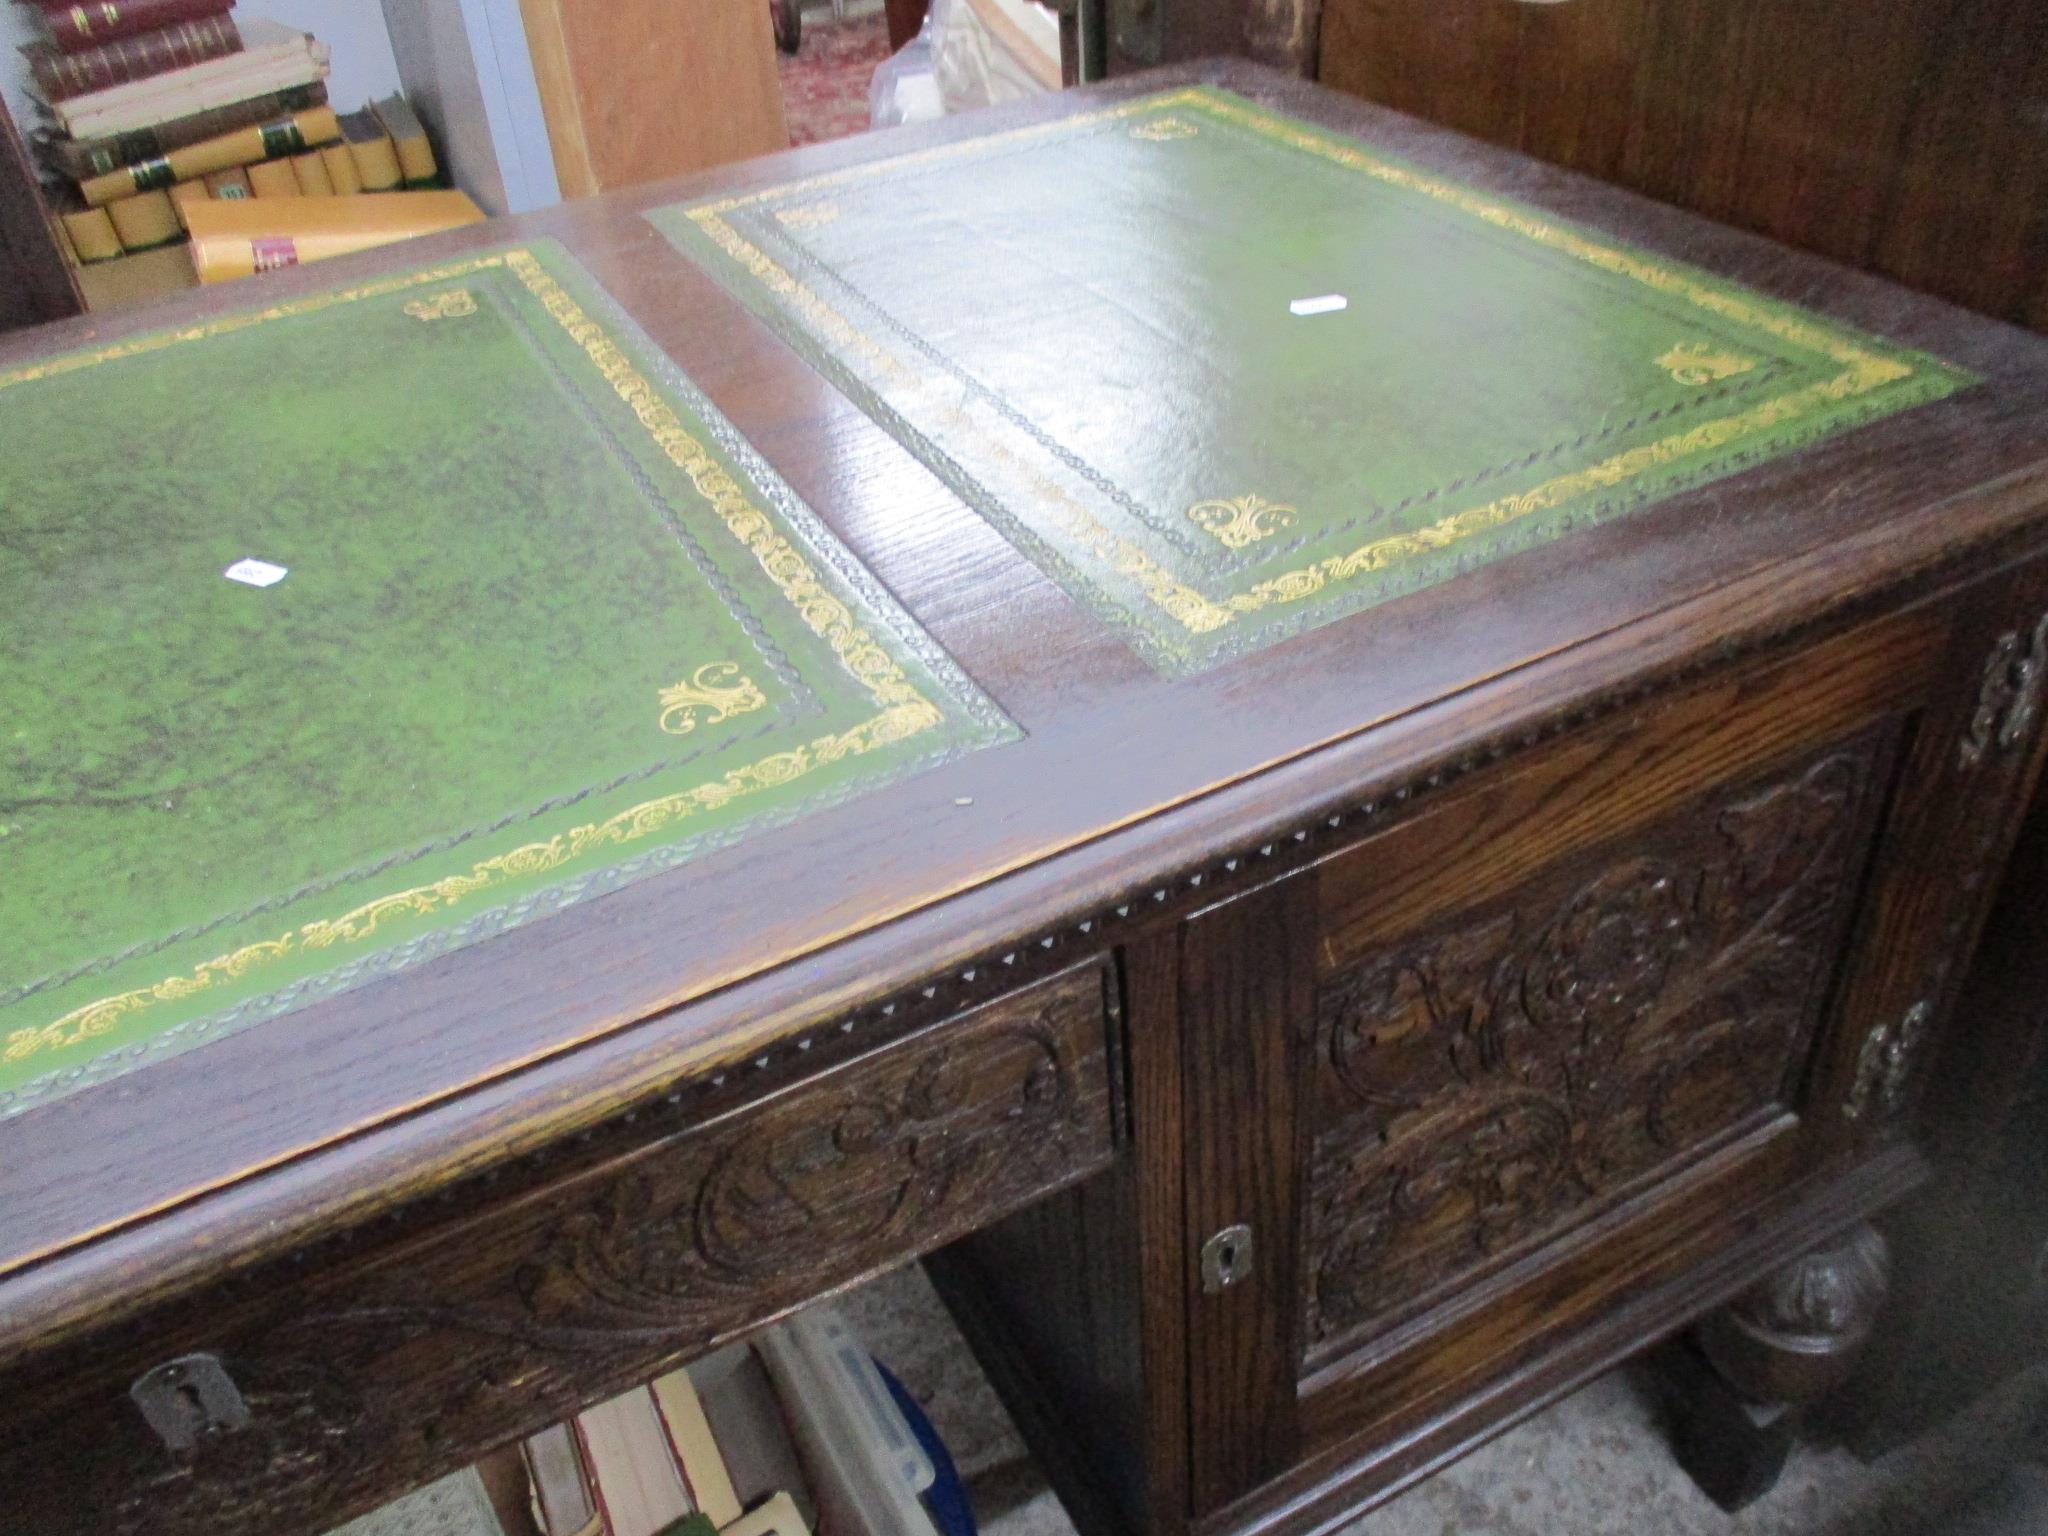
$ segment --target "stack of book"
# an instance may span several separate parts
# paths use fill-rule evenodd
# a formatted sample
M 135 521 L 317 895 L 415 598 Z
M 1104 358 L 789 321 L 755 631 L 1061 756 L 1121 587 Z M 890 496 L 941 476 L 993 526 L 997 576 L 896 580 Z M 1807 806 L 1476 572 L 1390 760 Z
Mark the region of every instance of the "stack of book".
M 928 1425 L 921 1436 L 903 1412 L 901 1396 L 834 1311 L 815 1307 L 784 1324 L 589 1409 L 464 1472 L 365 1517 L 334 1536 L 415 1536 L 428 1531 L 454 1536 L 950 1536 L 973 1530 L 949 1470 L 935 1465 Z M 952 1491 L 950 1502 L 931 1493 L 942 1481 Z
M 482 218 L 461 193 L 441 191 L 435 154 L 416 115 L 399 95 L 340 116 L 327 103 L 328 48 L 316 39 L 273 21 L 233 17 L 234 0 L 18 0 L 34 11 L 41 36 L 21 48 L 43 121 L 30 135 L 39 159 L 59 185 L 52 197 L 60 244 L 80 267 L 87 292 L 155 291 L 302 262 Z

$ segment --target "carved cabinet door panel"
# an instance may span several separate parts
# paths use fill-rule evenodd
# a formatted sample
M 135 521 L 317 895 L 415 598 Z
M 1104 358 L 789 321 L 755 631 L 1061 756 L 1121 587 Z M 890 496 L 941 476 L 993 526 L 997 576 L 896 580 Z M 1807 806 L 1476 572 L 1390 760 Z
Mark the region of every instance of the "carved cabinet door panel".
M 1397 795 L 1385 828 L 1290 879 L 1195 918 L 1182 933 L 1190 1209 L 1199 1238 L 1236 1220 L 1251 1227 L 1252 1273 L 1218 1291 L 1190 1257 L 1194 1423 L 1198 1510 L 1291 1505 L 1336 1482 L 1367 1493 L 1545 1391 L 1544 1363 L 1601 1335 L 1608 1358 L 1674 1327 L 1727 1283 L 1733 1240 L 1807 1192 L 1839 1186 L 1889 1199 L 1918 1172 L 1905 1141 L 1917 1070 L 1942 1020 L 2032 770 L 2048 654 L 2048 580 L 2025 570 L 1947 602 L 1933 602 L 1614 705 L 1451 786 Z M 1259 961 L 1211 955 L 1211 934 Z

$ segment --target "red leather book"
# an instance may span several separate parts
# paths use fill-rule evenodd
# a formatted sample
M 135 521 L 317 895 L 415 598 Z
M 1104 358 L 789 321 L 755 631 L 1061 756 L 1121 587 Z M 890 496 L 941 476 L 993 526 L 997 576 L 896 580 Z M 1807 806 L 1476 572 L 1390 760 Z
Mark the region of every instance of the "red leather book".
M 221 14 L 117 40 L 73 53 L 62 52 L 51 42 L 24 44 L 21 51 L 28 59 L 35 85 L 46 101 L 52 102 L 150 77 L 241 51 L 244 44 L 233 22 Z
M 90 3 L 74 4 L 66 0 L 38 1 L 51 42 L 63 53 L 76 53 L 185 22 L 223 16 L 234 6 L 236 0 L 94 0 Z

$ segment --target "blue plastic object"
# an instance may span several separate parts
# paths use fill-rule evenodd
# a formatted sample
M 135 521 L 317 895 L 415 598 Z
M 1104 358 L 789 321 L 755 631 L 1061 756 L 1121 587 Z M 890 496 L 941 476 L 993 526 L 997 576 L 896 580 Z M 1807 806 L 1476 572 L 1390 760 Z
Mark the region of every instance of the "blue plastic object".
M 885 1364 L 875 1361 L 886 1386 L 913 1433 L 934 1464 L 935 1478 L 932 1486 L 921 1497 L 941 1536 L 977 1536 L 977 1527 L 956 1468 L 944 1444 L 920 1406 Z

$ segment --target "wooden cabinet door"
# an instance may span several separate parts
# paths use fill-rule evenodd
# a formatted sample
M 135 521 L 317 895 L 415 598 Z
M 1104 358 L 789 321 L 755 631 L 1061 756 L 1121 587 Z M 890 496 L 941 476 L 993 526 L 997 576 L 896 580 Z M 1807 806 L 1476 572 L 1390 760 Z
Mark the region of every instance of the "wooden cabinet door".
M 1200 913 L 1183 928 L 1181 976 L 1192 1240 L 1231 1230 L 1242 1272 L 1219 1278 L 1189 1255 L 1194 1509 L 1280 1530 L 1410 1477 L 1503 1419 L 1681 1324 L 1778 1259 L 1909 1188 L 1924 1167 L 1910 1142 L 1917 1075 L 1939 1032 L 2033 771 L 2048 650 L 2048 579 L 2024 570 L 1948 603 L 1922 606 L 1590 712 L 1585 722 L 1447 784 L 1374 796 L 1394 809 L 1367 838 L 1294 875 Z
M 552 0 L 519 0 L 562 195 L 576 197 L 704 169 L 789 147 L 771 23 L 766 0 L 612 0 L 599 6 Z

